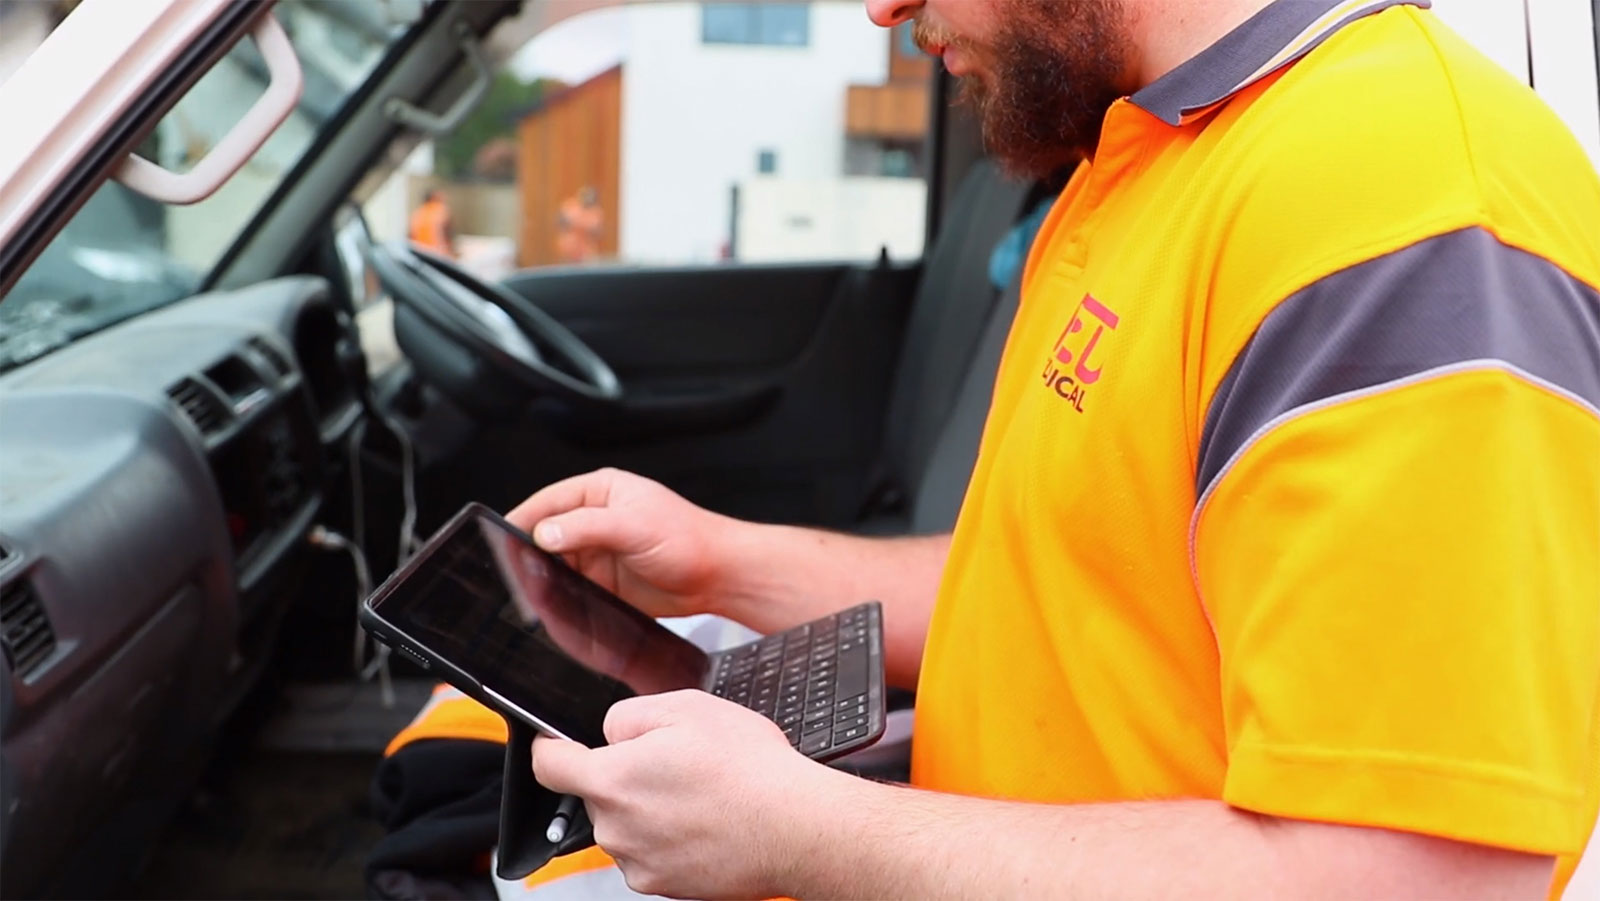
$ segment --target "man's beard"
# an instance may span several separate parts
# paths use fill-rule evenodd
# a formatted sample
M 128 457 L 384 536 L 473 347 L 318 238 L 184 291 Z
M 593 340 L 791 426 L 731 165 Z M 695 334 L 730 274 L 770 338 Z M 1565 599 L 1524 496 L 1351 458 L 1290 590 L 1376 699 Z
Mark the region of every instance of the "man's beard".
M 973 49 L 978 57 L 975 73 L 962 78 L 961 101 L 971 104 L 980 116 L 986 147 L 1005 169 L 1018 177 L 1043 178 L 1073 166 L 1093 154 L 1107 109 L 1124 93 L 1128 40 L 1119 0 L 1009 0 L 1009 14 L 991 46 Z

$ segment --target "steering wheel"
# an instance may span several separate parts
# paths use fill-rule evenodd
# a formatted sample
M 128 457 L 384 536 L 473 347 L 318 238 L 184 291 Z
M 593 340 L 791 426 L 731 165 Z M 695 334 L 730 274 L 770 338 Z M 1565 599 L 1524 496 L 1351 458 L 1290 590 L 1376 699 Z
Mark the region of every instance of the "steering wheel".
M 401 241 L 369 245 L 373 269 L 396 303 L 395 335 L 421 376 L 458 400 L 471 411 L 493 416 L 537 396 L 551 396 L 588 407 L 616 405 L 623 396 L 622 385 L 610 366 L 566 326 L 518 294 L 483 281 L 449 260 Z

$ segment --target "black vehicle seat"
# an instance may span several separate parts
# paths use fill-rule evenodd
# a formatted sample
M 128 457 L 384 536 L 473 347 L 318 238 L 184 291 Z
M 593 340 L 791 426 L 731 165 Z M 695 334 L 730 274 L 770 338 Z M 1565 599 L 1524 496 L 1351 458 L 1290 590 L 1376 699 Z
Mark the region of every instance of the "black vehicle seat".
M 857 531 L 882 535 L 947 531 L 953 524 L 974 461 L 998 359 L 1016 304 L 1002 310 L 988 275 L 990 257 L 1001 238 L 1024 214 L 1037 190 L 1004 177 L 996 164 L 984 158 L 973 164 L 952 198 L 926 262 L 913 304 L 888 404 L 878 466 Z
M 952 406 L 927 458 L 919 480 L 911 492 L 908 504 L 908 534 L 936 534 L 949 531 L 954 526 L 977 458 L 983 429 L 991 401 L 994 381 L 1007 338 L 1020 301 L 1021 276 L 1007 288 L 992 311 Z

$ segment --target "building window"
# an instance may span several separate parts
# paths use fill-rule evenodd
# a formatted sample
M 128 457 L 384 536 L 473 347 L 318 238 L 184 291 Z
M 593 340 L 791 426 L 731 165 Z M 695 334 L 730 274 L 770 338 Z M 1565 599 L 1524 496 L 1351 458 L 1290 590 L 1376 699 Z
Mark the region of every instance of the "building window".
M 889 177 L 906 178 L 916 177 L 918 173 L 916 156 L 909 150 L 898 148 L 886 148 L 883 152 L 879 169 L 881 175 Z
M 759 174 L 775 174 L 777 170 L 777 156 L 776 151 L 769 149 L 763 149 L 758 152 L 757 165 L 757 170 Z
M 922 178 L 924 172 L 922 143 L 915 141 L 884 140 L 869 138 L 853 138 L 846 141 L 844 159 L 844 172 L 846 176 L 863 177 Z
M 702 43 L 789 46 L 807 46 L 809 42 L 809 3 L 707 3 L 702 5 Z

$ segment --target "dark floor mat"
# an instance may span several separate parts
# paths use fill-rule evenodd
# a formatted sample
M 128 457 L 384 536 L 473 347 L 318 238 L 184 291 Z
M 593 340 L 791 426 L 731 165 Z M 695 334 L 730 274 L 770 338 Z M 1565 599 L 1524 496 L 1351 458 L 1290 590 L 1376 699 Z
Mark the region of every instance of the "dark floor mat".
M 193 798 L 161 840 L 152 860 L 133 887 L 134 897 L 154 899 L 356 899 L 366 896 L 361 876 L 366 855 L 382 834 L 382 828 L 368 813 L 367 790 L 378 759 L 377 754 L 291 752 L 253 749 L 232 763 Z

